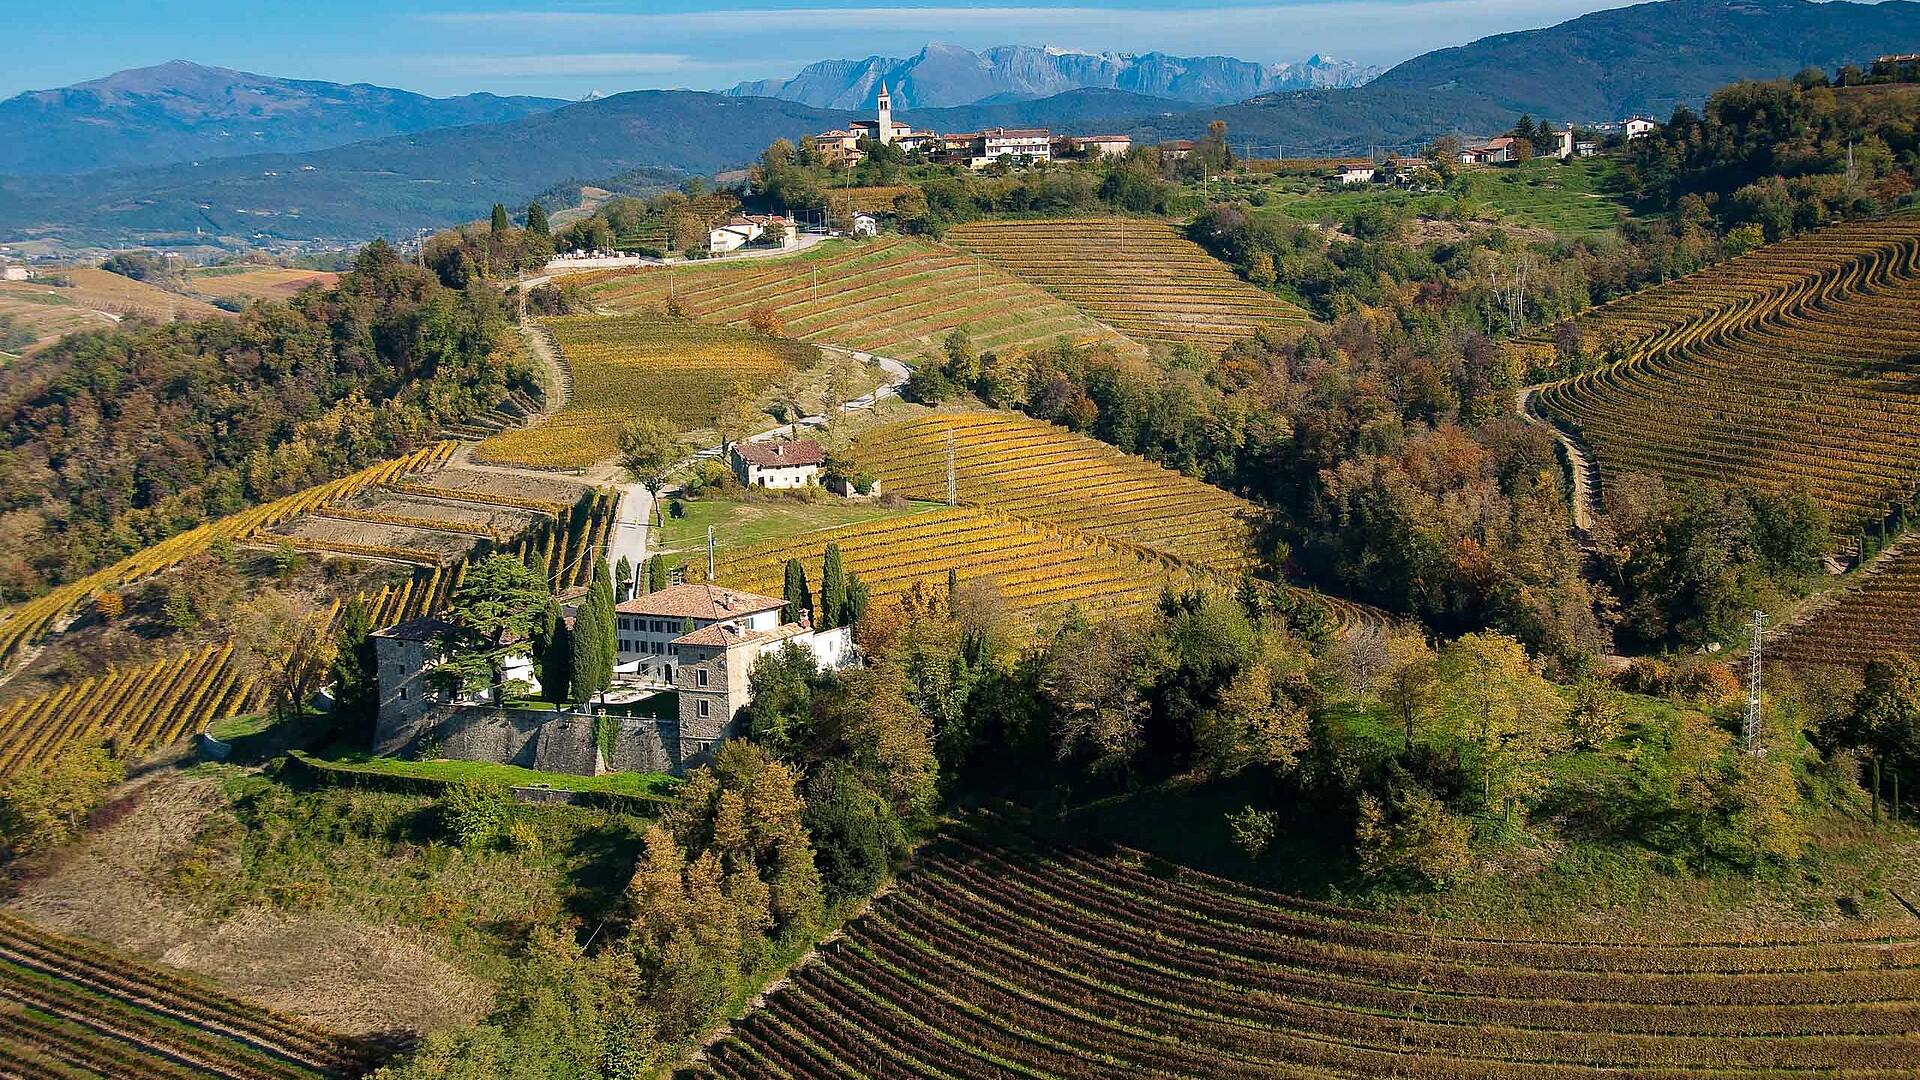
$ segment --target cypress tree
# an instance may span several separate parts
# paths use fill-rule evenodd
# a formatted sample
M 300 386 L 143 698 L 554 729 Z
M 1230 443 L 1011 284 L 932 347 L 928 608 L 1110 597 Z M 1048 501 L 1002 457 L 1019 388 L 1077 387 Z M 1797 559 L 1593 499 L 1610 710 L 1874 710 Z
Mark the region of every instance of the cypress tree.
M 548 215 L 543 206 L 537 201 L 529 204 L 526 214 L 528 230 L 538 235 L 547 236 L 550 232 L 550 227 Z
M 857 575 L 849 575 L 847 587 L 846 607 L 844 625 L 856 625 L 864 616 L 870 604 L 870 593 L 867 585 L 859 579 Z
M 631 598 L 632 593 L 632 586 L 634 582 L 634 574 L 632 566 L 627 556 L 622 555 L 617 563 L 614 574 L 614 581 L 616 588 L 616 598 L 621 599 Z
M 543 608 L 533 636 L 534 658 L 543 699 L 558 704 L 566 701 L 570 654 L 570 646 L 562 613 L 557 601 L 550 596 Z
M 958 590 L 958 581 L 957 568 L 950 568 L 947 577 L 947 596 L 950 611 Z
M 606 639 L 598 630 L 602 622 L 602 598 L 597 590 L 590 589 L 584 601 L 577 609 L 570 644 L 571 700 L 577 704 L 587 704 L 597 690 L 604 689 L 599 680 L 599 674 L 606 661 Z
M 617 661 L 616 600 L 610 572 L 605 560 L 598 560 L 593 588 L 599 599 L 595 611 L 596 621 L 593 625 L 593 632 L 597 640 L 595 652 L 597 663 L 594 673 L 595 689 L 603 690 L 609 688 Z
M 511 222 L 507 211 L 503 204 L 496 203 L 492 208 L 490 226 L 490 231 L 494 237 L 502 237 L 511 227 Z
M 549 588 L 551 583 L 546 560 L 542 552 L 540 544 L 533 539 L 530 535 L 522 557 L 525 565 L 543 578 L 549 581 Z
M 666 588 L 669 582 L 668 566 L 664 554 L 655 554 L 648 560 L 647 591 L 654 592 Z
M 846 623 L 847 588 L 841 551 L 837 544 L 830 544 L 825 548 L 818 623 L 821 629 L 830 629 Z
M 803 564 L 795 557 L 786 563 L 783 596 L 785 605 L 782 611 L 782 621 L 789 623 L 799 622 L 802 610 L 812 615 L 812 599 Z

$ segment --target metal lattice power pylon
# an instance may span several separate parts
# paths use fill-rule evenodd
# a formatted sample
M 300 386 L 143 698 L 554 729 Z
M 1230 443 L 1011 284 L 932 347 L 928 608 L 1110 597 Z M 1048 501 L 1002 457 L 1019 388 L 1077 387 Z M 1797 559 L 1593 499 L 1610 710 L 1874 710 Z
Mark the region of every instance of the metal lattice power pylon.
M 1754 611 L 1752 621 L 1751 644 L 1748 657 L 1748 698 L 1744 729 L 1745 747 L 1750 755 L 1759 756 L 1763 753 L 1761 719 L 1763 640 L 1767 616 L 1765 612 Z
M 954 433 L 950 427 L 946 433 L 946 503 L 950 506 L 957 506 L 957 486 L 955 466 Z

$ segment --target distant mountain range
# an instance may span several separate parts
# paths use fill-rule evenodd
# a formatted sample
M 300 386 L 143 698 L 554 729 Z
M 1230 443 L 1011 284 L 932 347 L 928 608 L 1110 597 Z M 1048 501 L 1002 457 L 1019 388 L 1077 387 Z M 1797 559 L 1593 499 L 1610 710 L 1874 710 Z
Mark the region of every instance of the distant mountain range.
M 1224 56 L 1180 57 L 1157 52 L 1144 54 L 1092 53 L 1027 46 L 1003 46 L 976 52 L 955 45 L 929 44 L 913 57 L 826 60 L 806 66 L 793 79 L 747 81 L 725 92 L 731 96 L 767 97 L 796 101 L 822 108 L 862 109 L 872 105 L 882 82 L 887 85 L 896 109 L 952 106 L 1051 97 L 1075 89 L 1109 89 L 1197 104 L 1223 104 L 1277 91 L 1361 85 L 1382 69 L 1316 55 L 1303 62 L 1264 65 Z
M 174 60 L 55 90 L 30 91 L 0 102 L 0 173 L 66 173 L 273 152 L 294 152 L 331 147 L 396 134 L 462 125 L 508 121 L 568 104 L 556 99 L 478 94 L 442 99 L 377 86 L 282 79 Z
M 1665 119 L 1678 104 L 1698 107 L 1712 91 L 1741 79 L 1784 78 L 1809 65 L 1827 70 L 1887 53 L 1912 52 L 1920 41 L 1920 4 L 1906 0 L 1865 3 L 1800 0 L 1665 0 L 1592 13 L 1549 28 L 1497 35 L 1409 59 L 1360 88 L 1265 95 L 1209 113 L 1227 121 L 1234 141 L 1311 148 L 1357 149 L 1421 139 L 1449 131 L 1486 135 L 1503 129 L 1522 113 L 1557 122 L 1609 120 L 1639 114 Z M 1136 123 L 1130 130 L 1138 137 L 1174 137 L 1191 133 L 1192 123 L 1185 117 Z
M 635 169 L 707 173 L 747 163 L 769 142 L 839 126 L 868 113 L 817 108 L 795 101 L 683 91 L 624 93 L 498 122 L 435 129 L 301 153 L 269 154 L 69 176 L 0 176 L 0 240 L 54 238 L 68 242 L 157 243 L 203 235 L 243 238 L 358 240 L 475 219 L 496 201 L 518 204 L 562 184 L 594 181 Z M 1286 145 L 1288 155 L 1406 144 L 1443 133 L 1490 134 L 1507 128 L 1521 112 L 1560 123 L 1668 113 L 1675 103 L 1699 104 L 1712 89 L 1742 78 L 1785 77 L 1810 64 L 1828 68 L 1912 48 L 1920 39 L 1920 3 L 1898 0 L 1875 4 L 1797 0 L 1667 0 L 1588 15 L 1548 29 L 1501 35 L 1407 61 L 1362 87 L 1270 93 L 1233 105 L 1203 107 L 1118 89 L 1081 89 L 1043 98 L 904 110 L 901 119 L 939 131 L 1031 125 L 1089 133 L 1119 131 L 1143 140 L 1195 136 L 1213 119 L 1225 119 L 1235 144 Z

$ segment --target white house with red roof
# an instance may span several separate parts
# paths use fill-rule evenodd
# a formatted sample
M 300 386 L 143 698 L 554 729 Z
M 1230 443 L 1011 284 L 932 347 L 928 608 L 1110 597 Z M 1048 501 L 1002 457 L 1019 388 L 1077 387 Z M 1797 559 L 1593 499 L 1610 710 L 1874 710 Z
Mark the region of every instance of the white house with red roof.
M 738 442 L 731 447 L 730 458 L 736 479 L 744 486 L 778 490 L 804 488 L 818 483 L 825 460 L 824 448 L 815 440 L 794 440 L 790 441 Z

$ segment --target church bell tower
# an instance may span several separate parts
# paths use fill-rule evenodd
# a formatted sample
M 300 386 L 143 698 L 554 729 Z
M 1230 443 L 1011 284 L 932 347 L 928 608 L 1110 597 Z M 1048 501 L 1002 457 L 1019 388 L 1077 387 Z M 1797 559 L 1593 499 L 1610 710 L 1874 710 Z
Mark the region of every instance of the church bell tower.
M 893 128 L 891 116 L 891 99 L 886 85 L 883 81 L 880 87 L 877 99 L 877 115 L 878 127 L 876 136 L 879 143 L 890 144 L 893 138 Z

